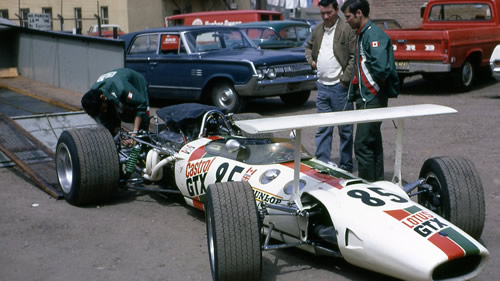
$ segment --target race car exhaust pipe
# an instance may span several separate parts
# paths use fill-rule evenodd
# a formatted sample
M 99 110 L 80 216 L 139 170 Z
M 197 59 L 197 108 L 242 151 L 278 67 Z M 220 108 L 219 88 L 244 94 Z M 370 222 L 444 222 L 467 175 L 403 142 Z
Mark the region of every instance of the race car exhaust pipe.
M 146 170 L 145 168 L 143 177 L 147 180 L 154 181 L 162 180 L 161 179 L 163 176 L 162 168 L 167 164 L 173 161 L 175 161 L 176 158 L 174 156 L 170 156 L 160 161 L 160 152 L 155 149 L 153 149 L 148 152 L 146 160 Z

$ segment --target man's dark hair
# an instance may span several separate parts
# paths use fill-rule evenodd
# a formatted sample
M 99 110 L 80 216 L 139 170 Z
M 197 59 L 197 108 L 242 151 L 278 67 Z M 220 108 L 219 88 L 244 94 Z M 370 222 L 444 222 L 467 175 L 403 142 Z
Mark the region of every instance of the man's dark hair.
M 361 10 L 362 13 L 364 17 L 369 17 L 370 8 L 369 4 L 367 0 L 348 0 L 342 5 L 341 10 L 344 14 L 345 12 L 348 8 L 350 12 L 354 14 L 357 10 Z
M 92 89 L 82 96 L 81 103 L 83 108 L 87 114 L 94 118 L 98 116 L 99 115 L 101 106 L 104 101 L 101 99 L 102 91 L 101 91 L 97 89 Z
M 331 4 L 336 11 L 338 8 L 338 2 L 335 0 L 321 0 L 318 2 L 318 6 L 326 7 Z

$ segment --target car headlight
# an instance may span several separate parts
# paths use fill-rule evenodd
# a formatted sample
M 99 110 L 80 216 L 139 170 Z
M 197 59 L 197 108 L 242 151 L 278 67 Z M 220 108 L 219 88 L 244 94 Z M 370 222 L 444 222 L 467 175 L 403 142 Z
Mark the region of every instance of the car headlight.
M 260 179 L 260 183 L 262 184 L 266 184 L 272 181 L 279 176 L 280 172 L 280 170 L 276 169 L 269 169 L 263 173 Z
M 276 72 L 274 68 L 270 68 L 266 70 L 266 76 L 268 79 L 272 79 L 276 78 Z
M 258 80 L 263 80 L 265 77 L 264 72 L 260 69 L 258 69 L 257 72 L 257 76 Z

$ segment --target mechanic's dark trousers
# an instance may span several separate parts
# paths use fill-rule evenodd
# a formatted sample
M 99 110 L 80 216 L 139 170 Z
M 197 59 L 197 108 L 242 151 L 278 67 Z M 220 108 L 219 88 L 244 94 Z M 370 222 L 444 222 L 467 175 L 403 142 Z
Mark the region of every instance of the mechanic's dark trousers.
M 374 122 L 370 123 L 358 124 L 356 130 L 354 148 L 355 152 L 355 156 L 358 162 L 358 175 L 359 177 L 368 181 L 375 181 L 384 180 L 384 160 L 382 135 L 380 130 L 382 122 Z M 386 97 L 378 97 L 382 94 L 380 92 L 374 99 L 367 103 L 365 103 L 362 99 L 358 98 L 356 101 L 356 110 L 374 108 L 387 107 L 388 102 Z

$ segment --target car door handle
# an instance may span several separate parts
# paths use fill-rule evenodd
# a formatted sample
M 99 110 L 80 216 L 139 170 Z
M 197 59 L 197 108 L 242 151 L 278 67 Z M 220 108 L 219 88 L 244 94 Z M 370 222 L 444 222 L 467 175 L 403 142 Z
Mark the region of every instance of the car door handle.
M 152 66 L 154 66 L 158 65 L 158 62 L 150 62 L 151 67 Z

